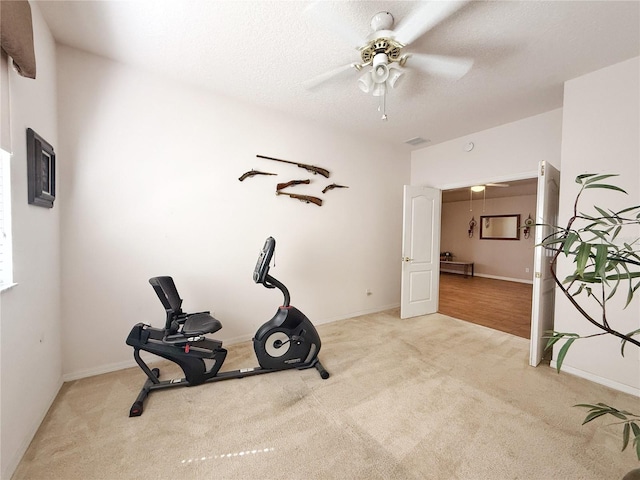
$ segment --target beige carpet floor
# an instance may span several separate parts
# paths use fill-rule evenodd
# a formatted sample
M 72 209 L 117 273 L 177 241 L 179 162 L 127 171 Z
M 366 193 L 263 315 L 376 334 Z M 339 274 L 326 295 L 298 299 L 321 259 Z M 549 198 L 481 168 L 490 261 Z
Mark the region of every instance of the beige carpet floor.
M 395 310 L 318 326 L 323 343 L 320 358 L 332 377 L 323 381 L 315 370 L 294 370 L 188 388 L 178 388 L 152 393 L 140 418 L 128 418 L 128 411 L 145 378 L 138 367 L 66 383 L 12 478 L 16 479 L 405 479 L 618 479 L 639 464 L 630 448 L 621 454 L 620 427 L 603 422 L 581 426 L 585 411 L 571 406 L 583 402 L 603 402 L 638 411 L 639 399 L 563 373 L 559 375 L 548 366 L 528 367 L 528 340 L 438 314 L 402 321 Z M 224 370 L 254 366 L 251 343 L 230 346 Z M 161 375 L 169 370 L 160 362 Z

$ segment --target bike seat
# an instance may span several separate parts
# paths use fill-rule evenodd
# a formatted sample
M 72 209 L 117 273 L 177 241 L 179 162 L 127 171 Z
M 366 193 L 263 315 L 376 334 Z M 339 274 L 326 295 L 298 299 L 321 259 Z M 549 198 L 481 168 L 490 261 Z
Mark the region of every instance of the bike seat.
M 222 328 L 221 322 L 205 312 L 188 315 L 183 325 L 181 333 L 186 336 L 194 336 L 203 335 L 209 333 L 214 333 Z
M 216 332 L 222 328 L 221 323 L 207 312 L 200 312 L 189 314 L 185 312 L 181 309 L 182 300 L 171 276 L 161 276 L 159 277 L 154 277 L 149 280 L 166 311 L 166 318 L 165 331 L 168 339 L 170 337 L 172 341 L 177 341 L 184 337 L 193 337 Z

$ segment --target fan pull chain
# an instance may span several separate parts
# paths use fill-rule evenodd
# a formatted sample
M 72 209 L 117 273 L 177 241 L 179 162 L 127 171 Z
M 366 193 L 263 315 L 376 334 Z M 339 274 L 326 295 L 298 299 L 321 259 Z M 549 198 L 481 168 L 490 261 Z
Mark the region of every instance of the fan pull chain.
M 486 186 L 483 191 L 483 213 L 485 212 L 486 196 Z
M 380 105 L 378 109 L 382 114 L 381 120 L 383 121 L 387 121 L 386 108 L 386 91 L 384 91 L 382 95 L 380 97 Z

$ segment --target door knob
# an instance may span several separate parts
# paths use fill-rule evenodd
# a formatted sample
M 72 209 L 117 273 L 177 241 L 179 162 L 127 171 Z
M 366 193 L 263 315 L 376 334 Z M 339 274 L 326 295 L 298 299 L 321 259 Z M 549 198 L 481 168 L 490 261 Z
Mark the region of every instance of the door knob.
M 403 261 L 405 262 L 409 262 L 413 260 L 414 259 L 412 259 L 408 257 L 403 257 Z

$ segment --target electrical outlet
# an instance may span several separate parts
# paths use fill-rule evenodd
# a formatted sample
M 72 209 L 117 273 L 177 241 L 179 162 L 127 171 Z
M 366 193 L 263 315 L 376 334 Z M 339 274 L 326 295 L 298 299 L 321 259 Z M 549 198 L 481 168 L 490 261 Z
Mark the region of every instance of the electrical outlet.
M 525 270 L 526 273 L 529 273 L 530 272 L 530 268 L 528 267 L 526 267 Z

